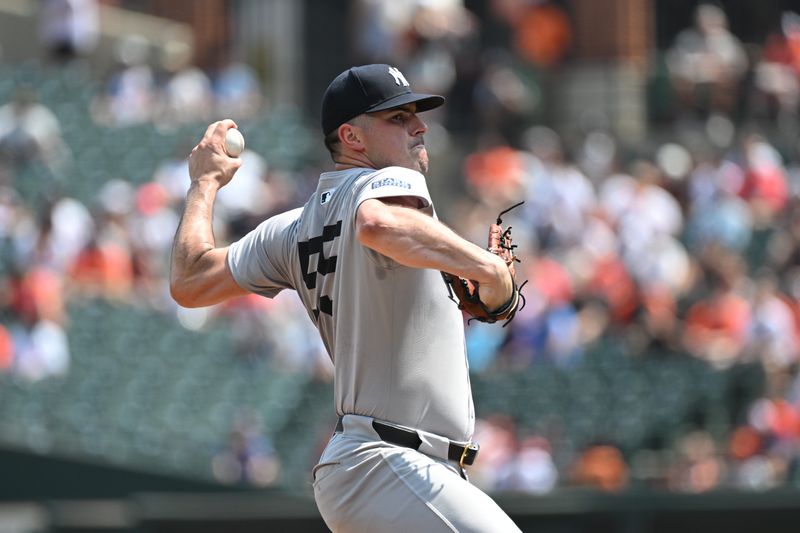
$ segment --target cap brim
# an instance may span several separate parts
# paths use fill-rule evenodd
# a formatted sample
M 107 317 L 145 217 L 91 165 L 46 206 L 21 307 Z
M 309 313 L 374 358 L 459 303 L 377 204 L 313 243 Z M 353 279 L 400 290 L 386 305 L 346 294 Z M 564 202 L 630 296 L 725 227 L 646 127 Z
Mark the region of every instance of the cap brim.
M 368 109 L 365 113 L 372 113 L 391 109 L 412 103 L 416 103 L 416 112 L 424 112 L 441 106 L 446 101 L 443 96 L 429 94 L 415 93 L 405 93 L 389 99 Z

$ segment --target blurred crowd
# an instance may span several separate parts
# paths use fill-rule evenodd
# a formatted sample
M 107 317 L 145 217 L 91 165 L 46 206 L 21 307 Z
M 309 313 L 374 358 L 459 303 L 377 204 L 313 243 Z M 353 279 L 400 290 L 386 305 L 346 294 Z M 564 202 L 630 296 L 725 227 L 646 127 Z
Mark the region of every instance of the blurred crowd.
M 499 414 L 482 421 L 476 439 L 485 445 L 476 480 L 488 489 L 544 493 L 559 485 L 587 485 L 613 491 L 630 486 L 631 479 L 671 490 L 697 492 L 724 486 L 765 489 L 796 480 L 800 447 L 800 314 L 797 259 L 800 255 L 800 151 L 798 121 L 800 85 L 800 16 L 788 11 L 775 21 L 763 43 L 744 43 L 730 30 L 726 13 L 718 4 L 700 3 L 691 22 L 662 53 L 671 94 L 662 124 L 653 124 L 653 136 L 635 147 L 623 144 L 603 121 L 566 136 L 545 124 L 553 97 L 548 76 L 569 62 L 571 32 L 568 13 L 560 2 L 500 0 L 487 2 L 487 12 L 478 17 L 457 0 L 396 5 L 377 1 L 362 1 L 364 22 L 357 49 L 363 61 L 395 60 L 428 90 L 449 95 L 449 110 L 430 118 L 432 143 L 440 140 L 439 128 L 474 131 L 458 185 L 465 192 L 450 205 L 448 220 L 473 242 L 485 242 L 486 222 L 522 199 L 526 204 L 504 216 L 519 248 L 526 306 L 505 329 L 472 324 L 466 330 L 472 372 L 523 371 L 541 363 L 569 370 L 582 364 L 591 347 L 609 337 L 622 340 L 630 357 L 699 359 L 719 371 L 756 362 L 766 374 L 762 398 L 730 410 L 728 439 L 721 442 L 702 427 L 690 428 L 669 449 L 626 456 L 611 436 L 568 457 L 558 455 L 547 435 L 533 434 Z
M 96 123 L 122 127 L 152 122 L 156 127 L 170 129 L 189 122 L 208 121 L 221 116 L 237 120 L 261 113 L 266 106 L 265 94 L 255 70 L 245 62 L 236 60 L 230 53 L 220 52 L 214 66 L 203 69 L 194 64 L 190 44 L 173 40 L 156 51 L 145 38 L 133 35 L 120 41 L 115 52 L 116 65 L 107 76 L 104 92 L 97 95 L 91 107 Z
M 721 487 L 764 489 L 795 481 L 800 448 L 800 154 L 796 136 L 800 90 L 800 17 L 785 12 L 764 43 L 743 43 L 729 30 L 725 12 L 714 4 L 699 5 L 693 25 L 680 32 L 664 55 L 673 92 L 668 120 L 638 147 L 625 145 L 603 124 L 565 136 L 551 120 L 552 72 L 568 65 L 572 34 L 568 12 L 558 2 L 491 0 L 480 17 L 458 0 L 395 2 L 360 0 L 352 21 L 356 62 L 386 61 L 399 66 L 419 90 L 448 95 L 448 105 L 427 115 L 431 151 L 457 144 L 470 147 L 455 176 L 443 178 L 461 193 L 442 200 L 448 223 L 475 243 L 485 242 L 487 222 L 521 199 L 525 204 L 503 216 L 519 247 L 526 305 L 506 328 L 469 324 L 466 339 L 473 373 L 536 371 L 536 365 L 551 365 L 567 372 L 585 363 L 592 346 L 609 338 L 621 340 L 629 357 L 699 360 L 720 371 L 749 363 L 764 369 L 762 397 L 731 410 L 726 440 L 715 439 L 704 427 L 693 428 L 663 450 L 629 453 L 614 442 L 614 436 L 564 457 L 552 435 L 535 433 L 501 412 L 480 419 L 475 440 L 483 445 L 473 480 L 487 490 L 546 493 L 560 486 L 589 486 L 616 492 L 639 482 L 676 491 L 698 492 Z M 55 193 L 34 205 L 16 192 L 17 169 L 39 161 L 56 173 L 72 159 L 57 116 L 36 99 L 35 87 L 22 87 L 0 111 L 0 369 L 28 382 L 65 374 L 69 367 L 69 303 L 80 299 L 102 298 L 171 315 L 193 330 L 223 319 L 234 331 L 235 355 L 239 360 L 268 359 L 281 368 L 330 380 L 331 366 L 303 308 L 291 294 L 270 300 L 252 296 L 210 309 L 182 310 L 168 296 L 169 249 L 188 182 L 187 147 L 180 146 L 144 184 L 110 178 L 90 201 Z M 106 128 L 205 122 L 221 116 L 246 117 L 267 111 L 267 98 L 253 70 L 227 57 L 211 70 L 192 65 L 190 50 L 177 42 L 162 50 L 155 68 L 149 43 L 133 36 L 119 43 L 117 68 L 106 74 L 89 107 L 94 121 Z M 298 180 L 249 149 L 236 179 L 221 192 L 215 214 L 215 233 L 220 244 L 233 241 L 268 216 L 300 204 L 319 168 L 308 169 Z M 266 484 L 276 478 L 279 465 L 247 457 L 273 456 L 269 444 L 245 422 L 236 425 L 213 465 L 219 479 Z

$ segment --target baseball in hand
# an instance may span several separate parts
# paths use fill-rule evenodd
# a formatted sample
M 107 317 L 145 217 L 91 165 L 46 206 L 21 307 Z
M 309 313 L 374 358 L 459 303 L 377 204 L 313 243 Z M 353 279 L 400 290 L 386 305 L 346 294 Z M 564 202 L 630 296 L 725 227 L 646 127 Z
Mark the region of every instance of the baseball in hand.
M 239 130 L 235 128 L 232 128 L 227 131 L 225 139 L 225 148 L 227 153 L 232 157 L 238 157 L 243 151 L 245 146 L 245 142 L 243 137 Z

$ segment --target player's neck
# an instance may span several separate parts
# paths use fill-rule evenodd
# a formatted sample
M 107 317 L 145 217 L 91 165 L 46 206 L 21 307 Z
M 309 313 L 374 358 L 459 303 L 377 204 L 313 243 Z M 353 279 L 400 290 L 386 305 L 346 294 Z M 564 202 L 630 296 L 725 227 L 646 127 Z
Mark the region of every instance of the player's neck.
M 377 169 L 378 167 L 363 154 L 358 153 L 356 154 L 340 154 L 334 162 L 334 166 L 336 170 L 345 170 L 353 168 L 364 168 Z

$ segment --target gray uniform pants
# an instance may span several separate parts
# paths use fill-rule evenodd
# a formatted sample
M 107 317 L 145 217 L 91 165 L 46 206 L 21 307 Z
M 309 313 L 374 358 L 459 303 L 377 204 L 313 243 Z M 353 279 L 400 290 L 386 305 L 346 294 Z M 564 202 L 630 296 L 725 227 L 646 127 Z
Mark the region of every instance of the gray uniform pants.
M 368 417 L 349 417 L 344 432 L 333 435 L 313 473 L 315 499 L 322 517 L 334 533 L 400 533 L 415 532 L 428 533 L 447 532 L 504 533 L 521 531 L 490 497 L 461 477 L 459 467 L 456 463 L 430 457 L 415 450 L 382 442 L 372 428 Z

